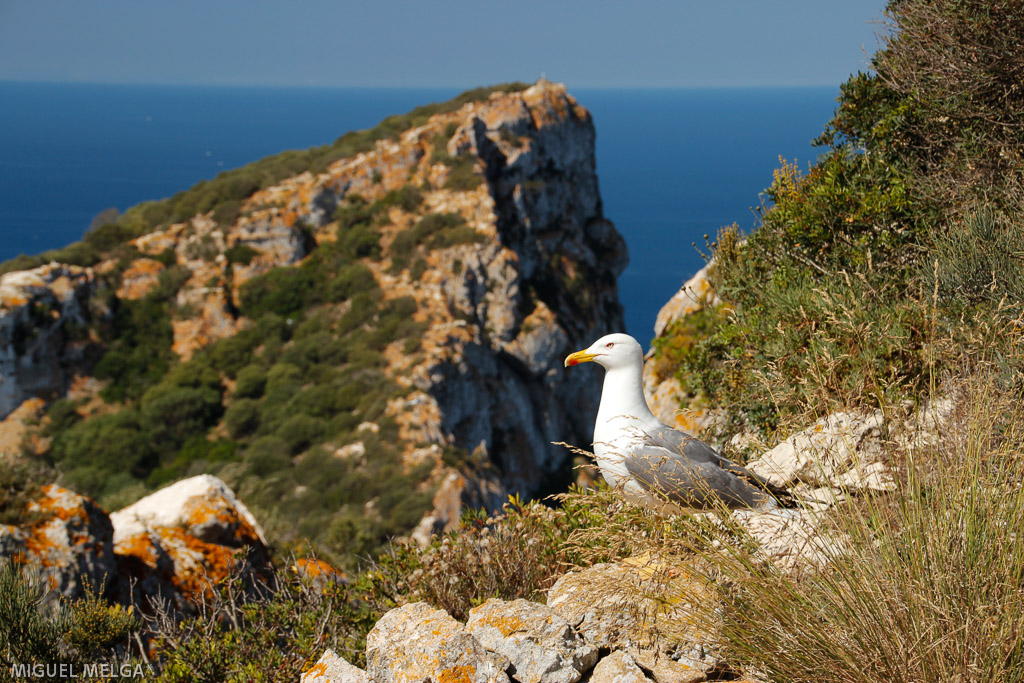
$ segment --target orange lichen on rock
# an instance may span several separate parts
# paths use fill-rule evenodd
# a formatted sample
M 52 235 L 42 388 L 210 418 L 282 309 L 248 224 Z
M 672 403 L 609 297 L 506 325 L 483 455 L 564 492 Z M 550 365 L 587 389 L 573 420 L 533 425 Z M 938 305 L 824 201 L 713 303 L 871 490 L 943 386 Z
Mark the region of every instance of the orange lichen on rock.
M 126 299 L 140 299 L 155 288 L 159 282 L 159 275 L 166 268 L 161 262 L 148 258 L 141 258 L 133 261 L 129 267 L 122 275 L 121 283 L 116 293 L 119 298 Z

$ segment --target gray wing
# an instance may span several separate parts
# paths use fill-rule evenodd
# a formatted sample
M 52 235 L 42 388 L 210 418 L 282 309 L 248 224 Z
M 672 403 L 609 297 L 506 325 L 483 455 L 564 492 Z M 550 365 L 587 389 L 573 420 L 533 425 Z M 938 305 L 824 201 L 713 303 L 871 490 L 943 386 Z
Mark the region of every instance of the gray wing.
M 681 431 L 662 426 L 656 429 L 649 429 L 638 446 L 632 449 L 624 464 L 630 475 L 651 492 L 674 502 L 701 508 L 723 503 L 731 507 L 756 507 L 764 503 L 769 497 L 765 492 L 768 484 L 752 473 L 724 458 L 706 443 Z

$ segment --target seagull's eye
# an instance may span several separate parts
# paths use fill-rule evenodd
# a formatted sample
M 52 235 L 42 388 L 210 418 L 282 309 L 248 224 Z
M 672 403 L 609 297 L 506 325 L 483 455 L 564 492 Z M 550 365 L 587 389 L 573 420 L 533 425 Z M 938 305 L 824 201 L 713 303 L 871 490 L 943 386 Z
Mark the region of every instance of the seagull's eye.
M 606 346 L 608 348 L 612 348 L 614 345 L 614 343 L 607 343 Z

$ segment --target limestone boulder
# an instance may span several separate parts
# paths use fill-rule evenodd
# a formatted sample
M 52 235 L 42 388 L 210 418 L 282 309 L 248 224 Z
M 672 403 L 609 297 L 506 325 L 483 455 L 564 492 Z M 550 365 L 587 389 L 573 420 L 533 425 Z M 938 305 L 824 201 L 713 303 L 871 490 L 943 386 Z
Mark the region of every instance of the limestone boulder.
M 332 649 L 327 649 L 314 666 L 301 675 L 300 683 L 368 683 L 369 680 L 365 671 L 356 667 L 338 655 Z
M 548 592 L 548 606 L 577 630 L 590 645 L 605 650 L 623 649 L 658 681 L 705 681 L 706 673 L 720 666 L 719 626 L 721 615 L 719 599 L 713 587 L 694 572 L 684 567 L 670 567 L 646 557 L 638 557 L 615 563 L 601 564 L 562 576 Z
M 588 683 L 649 683 L 650 680 L 636 663 L 632 656 L 621 650 L 617 650 L 601 660 L 594 669 Z
M 711 261 L 695 273 L 690 279 L 686 281 L 667 303 L 661 308 L 656 318 L 654 329 L 655 335 L 659 336 L 676 320 L 709 307 L 714 307 L 720 303 L 720 299 L 711 284 L 709 277 L 715 261 Z
M 597 662 L 598 650 L 590 645 L 560 616 L 548 606 L 521 599 L 510 601 L 492 599 L 471 610 L 466 628 L 485 648 L 509 658 L 512 667 L 508 672 L 518 683 L 576 683 Z
M 38 570 L 53 590 L 72 598 L 82 597 L 89 591 L 102 595 L 107 591 L 115 577 L 116 571 L 112 545 L 113 530 L 109 517 L 94 501 L 55 484 L 43 487 L 41 496 L 29 504 L 26 513 L 37 521 L 20 526 L 0 525 L 0 557 L 10 558 L 19 564 Z
M 265 536 L 256 519 L 223 481 L 211 475 L 200 475 L 179 481 L 154 493 L 119 511 L 112 513 L 110 517 L 114 527 L 114 543 L 141 532 L 158 528 L 177 528 L 201 541 L 236 548 L 247 546 L 266 546 Z
M 882 459 L 884 418 L 880 410 L 868 413 L 839 412 L 822 418 L 810 427 L 791 436 L 747 466 L 749 470 L 780 487 L 788 487 L 801 483 L 814 487 L 828 486 L 846 490 L 865 490 L 888 491 L 895 489 L 895 481 L 889 469 Z
M 121 600 L 145 607 L 146 601 L 159 597 L 170 602 L 175 609 L 188 611 L 201 601 L 210 597 L 218 584 L 232 577 L 242 580 L 242 586 L 250 586 L 263 578 L 269 568 L 269 557 L 262 530 L 249 511 L 225 483 L 209 474 L 180 481 L 156 492 L 111 515 L 113 526 L 113 550 L 117 562 Z
M 506 671 L 510 666 L 509 659 L 489 651 L 459 622 L 443 611 L 434 609 L 421 601 L 394 609 L 386 613 L 366 636 L 367 675 L 375 683 L 412 683 L 426 680 L 468 683 L 510 683 Z
M 811 568 L 822 568 L 847 551 L 848 539 L 837 530 L 826 524 L 818 511 L 803 506 L 797 509 L 733 510 L 732 519 L 758 544 L 760 555 L 784 571 Z

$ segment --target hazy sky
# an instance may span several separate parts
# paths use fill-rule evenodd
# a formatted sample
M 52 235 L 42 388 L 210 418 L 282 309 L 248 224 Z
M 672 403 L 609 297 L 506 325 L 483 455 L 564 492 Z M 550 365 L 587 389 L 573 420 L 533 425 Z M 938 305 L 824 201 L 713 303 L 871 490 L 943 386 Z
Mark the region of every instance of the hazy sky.
M 485 0 L 396 0 L 355 2 L 315 0 L 0 0 L 0 80 L 199 84 L 355 86 L 471 86 L 510 80 L 532 81 L 542 74 L 575 87 L 637 86 L 839 85 L 850 73 L 866 67 L 868 56 L 874 52 L 884 0 L 679 0 L 675 1 L 531 0 L 496 2 Z

